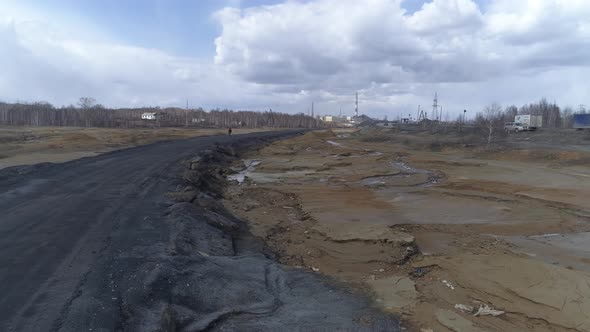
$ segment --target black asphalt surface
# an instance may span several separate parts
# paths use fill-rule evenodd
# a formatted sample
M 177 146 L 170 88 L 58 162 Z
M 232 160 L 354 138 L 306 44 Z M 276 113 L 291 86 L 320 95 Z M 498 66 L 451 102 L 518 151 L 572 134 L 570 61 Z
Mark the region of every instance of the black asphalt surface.
M 292 330 L 398 330 L 398 321 L 370 308 L 366 302 L 336 288 L 330 283 L 310 273 L 286 270 L 263 254 L 259 246 L 244 246 L 243 250 L 236 247 L 236 240 L 222 230 L 208 225 L 206 212 L 187 205 L 172 204 L 164 194 L 179 186 L 183 167 L 181 161 L 209 148 L 215 143 L 243 143 L 260 144 L 260 138 L 272 139 L 296 134 L 292 132 L 272 132 L 242 135 L 205 137 L 147 145 L 65 163 L 12 168 L 0 171 L 0 331 L 68 331 L 245 330 L 250 331 L 283 329 Z

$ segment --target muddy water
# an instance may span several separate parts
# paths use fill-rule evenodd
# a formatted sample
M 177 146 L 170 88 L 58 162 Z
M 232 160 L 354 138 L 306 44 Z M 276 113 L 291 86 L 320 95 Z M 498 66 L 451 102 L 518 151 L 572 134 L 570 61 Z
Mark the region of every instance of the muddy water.
M 560 234 L 556 233 L 539 236 L 518 236 L 500 237 L 518 246 L 514 251 L 524 254 L 549 264 L 560 265 L 569 268 L 590 272 L 590 232 L 584 232 L 580 233 Z
M 254 170 L 261 162 L 260 160 L 244 160 L 244 164 L 245 168 L 241 169 L 238 173 L 234 174 L 228 176 L 227 179 L 231 181 L 236 181 L 241 184 L 245 181 L 246 177 L 250 175 Z
M 374 188 L 383 187 L 406 187 L 419 186 L 426 188 L 438 183 L 441 179 L 436 174 L 427 170 L 415 168 L 400 160 L 390 161 L 391 168 L 398 170 L 398 174 L 387 175 L 383 176 L 367 177 L 361 181 L 361 185 Z M 378 152 L 374 152 L 370 155 L 381 155 L 384 153 Z
M 329 140 L 326 141 L 326 142 L 331 145 L 338 147 L 343 147 L 345 146 L 341 143 L 336 142 Z

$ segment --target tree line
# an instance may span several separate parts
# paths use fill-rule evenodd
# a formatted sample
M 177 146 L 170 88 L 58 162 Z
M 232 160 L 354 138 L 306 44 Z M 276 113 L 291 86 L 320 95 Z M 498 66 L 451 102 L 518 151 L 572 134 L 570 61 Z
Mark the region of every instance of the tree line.
M 208 128 L 225 128 L 229 127 L 260 128 L 266 127 L 277 128 L 318 128 L 324 126 L 322 121 L 301 113 L 295 114 L 278 113 L 271 110 L 262 112 L 248 111 L 236 111 L 225 109 L 217 109 L 206 111 L 202 108 L 192 109 L 148 107 L 136 108 L 107 108 L 95 102 L 92 98 L 85 97 L 80 99 L 77 106 L 72 105 L 57 108 L 47 102 L 25 103 L 0 103 L 0 124 L 18 126 L 64 126 L 87 127 L 129 128 L 140 127 L 185 127 Z M 141 120 L 142 113 L 156 113 L 156 120 Z
M 587 112 L 582 105 L 579 110 L 575 112 L 572 107 L 566 107 L 562 109 L 555 103 L 550 103 L 544 98 L 537 102 L 521 106 L 520 108 L 513 105 L 504 108 L 496 103 L 486 106 L 482 112 L 477 113 L 475 120 L 475 124 L 488 123 L 492 122 L 495 127 L 502 127 L 507 122 L 514 122 L 515 115 L 533 115 L 542 116 L 542 128 L 572 128 L 574 114 Z

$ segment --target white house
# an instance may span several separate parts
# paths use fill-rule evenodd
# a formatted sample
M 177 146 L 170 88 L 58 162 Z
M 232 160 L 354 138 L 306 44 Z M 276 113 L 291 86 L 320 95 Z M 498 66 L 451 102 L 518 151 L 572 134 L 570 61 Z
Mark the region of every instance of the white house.
M 157 116 L 157 113 L 153 112 L 146 112 L 141 115 L 141 118 L 144 120 L 156 120 Z

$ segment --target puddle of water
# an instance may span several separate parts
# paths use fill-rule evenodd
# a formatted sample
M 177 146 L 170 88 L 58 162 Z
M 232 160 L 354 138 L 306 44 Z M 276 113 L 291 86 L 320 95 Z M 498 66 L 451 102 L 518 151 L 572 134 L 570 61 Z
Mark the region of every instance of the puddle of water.
M 587 259 L 590 255 L 590 232 L 580 232 L 582 233 L 559 234 L 549 234 L 530 236 L 496 236 L 518 246 L 520 248 L 513 251 L 523 253 L 549 264 L 553 264 L 558 261 L 560 266 L 570 266 L 576 269 L 590 272 L 590 260 Z
M 519 242 L 532 241 L 568 251 L 573 254 L 578 253 L 587 256 L 590 252 L 590 232 L 580 232 L 582 233 L 560 234 L 549 234 L 529 236 L 504 237 L 507 239 L 512 240 L 523 240 Z
M 431 174 L 431 172 L 427 171 L 428 170 L 418 169 L 413 167 L 407 164 L 402 161 L 396 161 L 392 162 L 393 166 L 403 172 L 413 174 Z
M 421 174 L 423 173 L 415 174 L 401 173 L 401 174 L 382 176 L 368 177 L 361 180 L 361 185 L 371 187 L 412 187 L 417 186 L 424 187 L 432 185 L 432 184 L 429 178 L 429 174 Z
M 267 183 L 282 182 L 288 182 L 292 181 L 296 183 L 300 183 L 305 180 L 307 175 L 315 173 L 314 171 L 306 170 L 299 170 L 295 171 L 288 171 L 277 173 L 251 172 L 247 175 L 253 182 L 261 184 Z
M 383 178 L 379 177 L 373 177 L 369 178 L 366 178 L 361 181 L 361 183 L 363 186 L 374 187 L 385 186 L 386 184 L 386 182 L 381 179 Z
M 399 161 L 395 161 L 391 163 L 394 167 L 404 172 L 411 173 L 415 173 L 415 169 L 408 165 L 403 162 Z
M 415 168 L 407 164 L 402 161 L 394 161 L 393 166 L 397 168 L 403 172 L 408 173 L 411 175 L 418 175 L 420 174 L 427 175 L 427 181 L 417 184 L 423 187 L 430 187 L 434 185 L 439 183 L 440 178 L 434 173 L 427 170 Z
M 359 155 L 340 155 L 334 154 L 336 155 L 331 155 L 331 157 L 336 159 L 347 158 L 359 158 L 363 156 Z
M 530 238 L 543 238 L 559 236 L 562 234 L 556 233 L 549 233 L 551 234 L 546 234 L 530 236 Z
M 359 158 L 363 156 L 364 155 L 354 154 L 350 153 L 352 152 L 347 152 L 343 153 L 331 154 L 325 156 L 337 159 L 348 158 Z
M 415 168 L 401 161 L 391 161 L 392 166 L 402 172 L 399 174 L 384 176 L 369 177 L 362 180 L 360 185 L 371 187 L 382 187 L 386 186 L 393 187 L 406 187 L 419 186 L 424 188 L 433 186 L 439 182 L 439 178 L 433 173 L 426 170 Z
M 254 170 L 257 166 L 261 164 L 261 160 L 244 160 L 244 164 L 245 168 L 240 171 L 236 174 L 234 174 L 230 175 L 226 178 L 231 181 L 236 181 L 240 184 L 244 182 L 246 177 L 250 175 Z
M 329 145 L 330 144 L 334 146 L 340 147 L 344 147 L 344 145 L 340 143 L 328 140 L 326 141 Z

